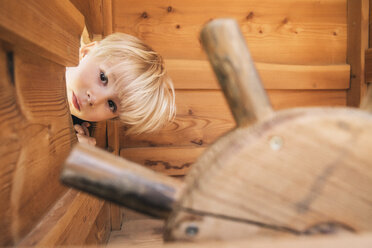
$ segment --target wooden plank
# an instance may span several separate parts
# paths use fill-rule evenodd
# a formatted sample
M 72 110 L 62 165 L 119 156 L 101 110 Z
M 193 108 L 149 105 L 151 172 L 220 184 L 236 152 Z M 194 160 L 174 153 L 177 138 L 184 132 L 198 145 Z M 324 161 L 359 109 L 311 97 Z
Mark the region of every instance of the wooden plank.
M 164 220 L 154 219 L 148 216 L 140 214 L 129 209 L 125 209 L 125 224 L 122 229 L 117 231 L 113 231 L 107 244 L 109 246 L 125 247 L 133 245 L 135 247 L 146 247 L 150 248 L 162 247 L 164 242 L 162 236 L 163 232 Z
M 365 77 L 366 83 L 372 83 L 372 48 L 371 48 L 367 50 L 366 49 L 365 58 Z
M 120 125 L 118 120 L 108 120 L 107 123 L 107 142 L 108 150 L 114 154 L 117 155 L 119 155 L 119 148 L 120 150 L 119 143 L 119 129 L 118 131 L 119 125 Z
M 151 146 L 199 146 L 211 144 L 215 139 L 233 128 L 235 125 L 225 100 L 221 92 L 216 90 L 191 91 L 185 90 L 177 90 L 176 94 L 177 116 L 174 123 L 173 123 L 157 133 L 132 136 L 126 136 L 123 126 L 119 127 L 120 147 L 125 148 Z M 268 93 L 271 101 L 275 109 L 280 109 L 307 106 L 346 106 L 346 92 L 342 90 L 326 90 L 316 91 L 296 90 L 269 90 Z
M 20 242 L 19 246 L 44 246 L 73 245 L 83 245 L 86 241 L 92 235 L 91 230 L 97 222 L 96 221 L 105 202 L 83 193 L 70 189 L 54 206 L 45 216 L 42 220 L 25 239 Z M 104 233 L 98 234 L 104 236 L 108 235 L 107 230 L 103 229 Z
M 155 171 L 168 175 L 175 176 L 179 176 L 186 175 L 191 166 L 202 153 L 206 147 L 177 147 L 173 146 L 171 147 L 154 147 L 132 148 L 125 148 L 120 150 L 120 156 L 127 159 L 142 165 Z
M 75 6 L 84 16 L 85 20 L 85 24 L 89 33 L 91 38 L 93 37 L 93 34 L 98 34 L 102 35 L 103 33 L 103 15 L 102 11 L 103 5 L 104 0 L 88 0 L 90 1 L 82 0 L 70 0 Z
M 349 88 L 350 72 L 350 65 L 290 65 L 259 63 L 255 63 L 258 72 L 265 89 L 347 89 Z M 194 60 L 170 59 L 165 61 L 167 69 L 176 89 L 220 89 L 214 74 L 208 61 L 204 60 Z
M 122 215 L 123 217 L 122 208 L 117 205 L 113 203 L 110 203 L 110 213 L 111 227 L 111 231 L 118 230 L 120 230 L 122 226 L 123 220 Z
M 372 242 L 372 235 L 368 233 L 361 235 L 353 235 L 349 234 L 337 235 L 322 235 L 315 237 L 288 238 L 274 239 L 246 239 L 227 241 L 211 241 L 199 242 L 196 244 L 193 242 L 171 242 L 163 244 L 160 240 L 160 234 L 156 236 L 149 231 L 141 235 L 141 232 L 131 228 L 130 230 L 134 230 L 132 234 L 129 230 L 130 236 L 133 237 L 133 244 L 123 235 L 119 234 L 115 239 L 108 243 L 107 248 L 116 248 L 124 246 L 130 248 L 150 247 L 157 248 L 192 248 L 196 246 L 202 248 L 207 248 L 211 247 L 218 248 L 274 248 L 296 248 L 300 247 L 305 248 L 323 248 L 330 247 L 347 248 L 351 247 L 360 248 L 368 248 Z M 152 226 L 152 220 L 148 220 L 149 225 L 145 223 L 131 223 L 132 225 Z M 151 240 L 147 235 L 149 232 L 151 236 Z
M 348 1 L 348 32 L 347 55 L 347 61 L 351 66 L 351 75 L 350 88 L 347 95 L 347 105 L 350 106 L 358 107 L 360 103 L 361 99 L 364 95 L 366 91 L 365 76 L 365 51 L 368 47 L 368 31 L 369 9 L 369 0 L 356 0 L 354 1 Z
M 91 229 L 84 243 L 84 244 L 89 245 L 96 245 L 94 246 L 105 244 L 108 242 L 111 233 L 110 214 L 110 205 L 112 205 L 108 202 L 104 202 L 104 203 L 96 219 L 91 226 Z M 85 227 L 83 228 L 89 228 L 87 227 L 89 226 Z M 91 223 L 93 222 L 88 222 Z
M 91 124 L 91 128 L 89 128 L 91 131 L 91 136 L 95 138 L 96 140 L 96 146 L 101 148 L 106 149 L 107 145 L 107 129 L 106 131 L 107 126 L 106 121 L 101 121 L 99 122 L 92 122 Z
M 6 77 L 2 77 L 1 89 L 0 118 L 0 153 L 2 157 L 0 183 L 1 189 L 0 194 L 1 210 L 1 222 L 0 226 L 2 233 L 0 240 L 0 245 L 9 245 L 14 244 L 24 237 L 66 190 L 58 183 L 62 162 L 69 152 L 72 146 L 76 141 L 76 136 L 72 129 L 72 124 L 67 102 L 65 96 L 65 83 L 64 79 L 65 67 L 42 58 L 38 58 L 23 50 L 17 50 L 8 54 L 8 65 L 12 65 L 14 72 L 15 85 L 8 83 Z M 2 68 L 1 75 L 8 75 L 8 68 L 4 70 L 4 52 L 2 52 Z
M 25 49 L 64 66 L 77 66 L 79 59 L 79 38 L 84 26 L 84 21 L 83 17 L 77 9 L 67 0 L 45 0 L 41 1 L 37 0 L 24 1 L 0 0 L 0 19 L 0 38 L 13 44 L 21 47 Z
M 175 0 L 161 0 L 157 1 L 145 0 L 140 1 L 134 0 L 123 1 L 113 0 L 113 18 L 114 32 L 122 32 L 134 35 L 142 39 L 167 59 L 204 59 L 205 57 L 199 42 L 199 33 L 203 25 L 208 21 L 215 18 L 228 17 L 238 20 L 255 62 L 261 62 L 283 64 L 310 64 L 314 65 L 325 64 L 344 64 L 346 60 L 347 15 L 346 0 L 334 1 L 317 1 L 309 0 L 297 1 L 287 0 L 277 1 L 267 0 L 263 1 L 259 0 L 246 1 L 236 0 L 229 1 L 223 0 L 206 0 L 201 2 L 196 0 L 185 1 Z
M 103 8 L 103 35 L 106 36 L 112 33 L 113 33 L 113 29 L 112 4 L 112 0 L 104 0 L 102 8 Z

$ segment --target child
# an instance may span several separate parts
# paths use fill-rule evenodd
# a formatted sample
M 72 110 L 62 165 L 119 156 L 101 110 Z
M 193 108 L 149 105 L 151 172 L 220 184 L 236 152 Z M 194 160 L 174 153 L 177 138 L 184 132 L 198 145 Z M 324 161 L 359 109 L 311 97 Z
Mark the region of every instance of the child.
M 76 67 L 66 68 L 66 84 L 67 96 L 71 113 L 75 117 L 87 121 L 100 121 L 119 117 L 122 122 L 128 126 L 127 134 L 136 134 L 155 131 L 174 118 L 175 114 L 175 96 L 172 83 L 166 72 L 162 57 L 138 39 L 127 34 L 115 33 L 98 42 L 93 42 L 84 46 L 80 50 L 80 64 Z M 80 142 L 95 144 L 95 139 L 89 136 L 88 123 L 74 126 Z

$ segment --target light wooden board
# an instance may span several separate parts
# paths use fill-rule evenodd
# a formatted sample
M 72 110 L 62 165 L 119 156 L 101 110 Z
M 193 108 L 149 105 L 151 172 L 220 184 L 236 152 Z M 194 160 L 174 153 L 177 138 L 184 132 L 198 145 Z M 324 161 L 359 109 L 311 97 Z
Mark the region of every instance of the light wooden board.
M 72 129 L 71 119 L 65 97 L 64 67 L 44 59 L 35 57 L 27 52 L 19 49 L 14 52 L 13 60 L 15 85 L 11 84 L 7 65 L 12 64 L 10 60 L 5 58 L 5 52 L 0 50 L 1 77 L 0 128 L 1 141 L 0 146 L 1 161 L 0 170 L 0 203 L 1 216 L 0 229 L 2 233 L 0 237 L 0 245 L 10 245 L 16 243 L 26 234 L 27 234 L 49 209 L 52 205 L 66 190 L 58 182 L 62 162 L 69 152 L 73 143 L 76 142 L 76 137 Z
M 199 33 L 203 25 L 211 19 L 226 17 L 237 19 L 241 27 L 255 62 L 286 64 L 344 64 L 346 60 L 347 15 L 346 0 L 334 1 L 320 1 L 308 0 L 298 1 L 286 0 L 280 1 L 264 0 L 241 1 L 211 0 L 200 1 L 164 0 L 157 1 L 145 0 L 131 0 L 125 1 L 113 0 L 113 20 L 114 32 L 122 32 L 134 35 L 142 39 L 166 58 L 179 59 L 201 59 L 205 57 L 199 42 Z
M 108 202 L 104 202 L 103 206 L 102 207 L 95 220 L 91 226 L 90 231 L 84 243 L 84 244 L 89 245 L 93 245 L 97 246 L 99 245 L 106 244 L 107 243 L 112 229 L 111 216 L 111 207 L 110 209 L 111 204 Z M 83 228 L 89 228 L 89 225 L 88 225 Z M 90 224 L 93 222 L 87 222 Z
M 208 248 L 212 247 L 217 248 L 289 248 L 296 248 L 300 247 L 305 248 L 325 248 L 332 247 L 347 248 L 351 247 L 360 248 L 369 248 L 372 242 L 372 236 L 370 232 L 362 235 L 335 235 L 329 236 L 307 237 L 297 238 L 267 239 L 244 239 L 236 241 L 218 241 L 200 242 L 196 243 L 192 242 L 174 242 L 166 243 L 163 245 L 157 243 L 153 245 L 145 242 L 128 245 L 128 241 L 121 242 L 109 243 L 108 248 L 115 248 L 122 247 L 125 243 L 125 247 L 132 248 L 146 247 L 181 248 L 192 248 L 196 247 L 204 248 Z
M 120 156 L 137 163 L 146 166 L 146 167 L 164 174 L 173 176 L 186 175 L 191 166 L 202 153 L 205 149 L 205 147 L 197 147 L 193 148 L 187 147 L 177 147 L 173 146 L 171 147 L 154 147 L 134 148 L 120 149 Z
M 265 89 L 307 89 L 311 90 L 322 89 L 345 89 L 349 88 L 350 72 L 350 66 L 346 64 L 342 65 L 287 65 L 277 64 L 255 63 L 258 72 Z M 168 59 L 166 62 L 167 69 L 176 89 L 220 89 L 219 85 L 208 61 L 202 60 Z
M 341 233 L 361 233 L 371 231 L 372 205 L 370 198 L 372 187 L 371 159 L 369 150 L 372 124 L 372 114 L 358 110 L 345 108 L 315 108 L 313 109 L 294 109 L 278 112 L 274 117 L 247 128 L 237 129 L 220 139 L 205 151 L 188 174 L 185 180 L 186 186 L 178 208 L 174 212 L 173 218 L 168 221 L 169 238 L 182 240 L 235 239 L 262 236 L 272 237 L 314 235 L 322 233 L 334 234 Z M 197 235 L 187 235 L 187 228 L 192 225 L 198 228 Z
M 38 0 L 22 1 L 0 0 L 0 19 L 0 38 L 25 49 L 64 66 L 75 66 L 78 64 L 79 48 L 79 38 L 84 26 L 84 19 L 80 12 L 75 8 L 69 0 Z
M 109 229 L 109 226 L 107 222 L 108 218 L 104 219 L 102 223 L 97 222 L 97 218 L 103 209 L 104 202 L 96 198 L 80 192 L 70 189 L 54 206 L 46 215 L 43 219 L 33 230 L 19 245 L 22 246 L 49 246 L 49 247 L 61 245 L 83 245 L 88 238 L 88 243 L 98 243 L 100 239 L 109 238 L 104 236 L 108 234 L 108 233 L 105 227 Z M 92 235 L 98 235 L 96 234 L 103 236 L 92 239 Z M 101 228 L 104 227 L 100 233 L 95 231 L 99 228 Z M 96 227 L 95 226 L 96 224 L 102 224 Z
M 124 220 L 124 225 L 121 230 L 113 231 L 110 236 L 107 246 L 117 246 L 124 247 L 131 246 L 145 248 L 145 247 L 150 248 L 162 247 L 164 242 L 163 241 L 162 235 L 164 224 L 164 220 L 154 219 L 150 217 L 137 213 L 131 210 L 125 208 L 124 211 L 125 215 Z
M 347 61 L 351 66 L 352 70 L 351 71 L 350 88 L 348 92 L 347 99 L 347 105 L 358 107 L 362 98 L 366 94 L 365 73 L 365 51 L 368 47 L 368 36 L 369 4 L 369 0 L 356 0 L 354 1 L 348 1 L 348 38 L 347 57 Z
M 123 127 L 119 127 L 120 143 L 120 148 L 152 146 L 196 146 L 209 145 L 220 136 L 230 130 L 235 126 L 226 102 L 221 92 L 216 90 L 191 91 L 185 90 L 177 90 L 176 94 L 177 116 L 174 123 L 157 133 L 151 134 L 145 134 L 134 136 L 126 136 Z M 268 91 L 270 99 L 275 109 L 280 109 L 304 106 L 346 106 L 346 92 L 342 90 L 307 91 L 295 90 L 291 91 L 272 90 Z

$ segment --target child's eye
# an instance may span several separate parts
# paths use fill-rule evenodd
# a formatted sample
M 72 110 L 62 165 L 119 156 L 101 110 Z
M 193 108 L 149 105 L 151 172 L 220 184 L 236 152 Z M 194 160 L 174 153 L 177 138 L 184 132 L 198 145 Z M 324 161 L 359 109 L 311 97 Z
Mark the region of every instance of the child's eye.
M 105 84 L 109 83 L 108 82 L 108 79 L 104 73 L 105 72 L 100 72 L 100 80 Z
M 115 113 L 117 109 L 117 107 L 115 103 L 116 102 L 111 101 L 113 100 L 108 100 L 108 105 L 110 109 L 113 113 Z

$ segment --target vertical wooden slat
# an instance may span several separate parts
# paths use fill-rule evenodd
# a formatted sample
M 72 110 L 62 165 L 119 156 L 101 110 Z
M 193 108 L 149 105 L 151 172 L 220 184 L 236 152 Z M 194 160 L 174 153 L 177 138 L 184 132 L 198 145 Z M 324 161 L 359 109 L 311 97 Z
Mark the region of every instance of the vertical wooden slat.
M 348 0 L 348 32 L 347 55 L 347 61 L 351 66 L 351 71 L 350 88 L 347 94 L 347 105 L 349 106 L 358 107 L 361 99 L 365 93 L 366 89 L 365 78 L 365 51 L 368 46 L 368 29 L 369 7 L 369 0 Z
M 113 33 L 112 7 L 112 0 L 101 0 L 103 1 L 102 5 L 103 17 L 103 36 L 106 36 L 112 33 Z

